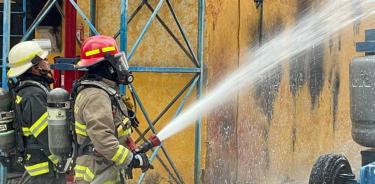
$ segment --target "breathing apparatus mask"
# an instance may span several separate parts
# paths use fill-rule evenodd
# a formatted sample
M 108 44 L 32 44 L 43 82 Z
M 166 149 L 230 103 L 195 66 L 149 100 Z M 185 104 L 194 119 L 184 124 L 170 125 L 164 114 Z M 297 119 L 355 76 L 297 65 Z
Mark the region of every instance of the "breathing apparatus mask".
M 116 73 L 117 78 L 116 81 L 118 84 L 122 84 L 127 85 L 132 83 L 134 79 L 134 77 L 130 71 L 129 73 L 129 68 L 126 57 L 124 52 L 122 52 L 120 53 L 115 55 L 105 54 L 105 60 L 107 60 L 112 67 L 110 70 L 111 73 Z

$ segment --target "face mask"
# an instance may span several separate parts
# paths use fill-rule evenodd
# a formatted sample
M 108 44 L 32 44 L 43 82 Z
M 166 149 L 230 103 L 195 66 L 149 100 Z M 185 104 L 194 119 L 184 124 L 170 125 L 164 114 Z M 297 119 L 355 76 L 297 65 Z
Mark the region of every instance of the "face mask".
M 39 68 L 39 70 L 42 78 L 43 77 L 45 79 L 48 84 L 50 84 L 54 83 L 54 80 L 53 75 L 51 70 L 47 70 Z
M 45 59 L 40 58 L 37 54 L 31 61 L 31 63 L 35 66 L 37 66 L 37 70 L 38 70 L 40 75 L 42 76 L 47 75 L 49 74 L 50 70 L 44 69 L 41 67 L 36 65 L 40 65 L 41 62 L 44 62 Z
M 47 70 L 40 67 L 37 68 L 37 69 L 39 72 L 40 76 L 44 78 L 47 83 L 50 84 L 54 83 L 55 80 L 53 78 L 52 70 Z
M 41 76 L 47 76 L 52 73 L 50 70 L 46 70 L 41 68 L 42 67 L 38 67 L 39 72 Z

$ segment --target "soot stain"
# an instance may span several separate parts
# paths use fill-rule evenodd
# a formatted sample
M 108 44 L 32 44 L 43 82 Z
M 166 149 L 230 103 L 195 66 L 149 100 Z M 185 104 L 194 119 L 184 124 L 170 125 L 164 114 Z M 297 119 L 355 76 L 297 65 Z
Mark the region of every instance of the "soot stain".
M 332 97 L 333 115 L 333 130 L 335 133 L 337 121 L 338 103 L 339 97 L 340 81 L 340 77 L 338 72 L 335 72 L 334 78 L 333 80 L 331 94 L 332 92 Z
M 333 55 L 337 52 L 340 52 L 341 50 L 341 34 L 339 34 L 337 38 L 331 37 L 329 40 L 329 50 L 331 55 Z M 337 43 L 337 47 L 336 45 Z
M 301 54 L 292 58 L 292 61 L 289 66 L 289 88 L 293 95 L 294 96 L 296 96 L 299 89 L 301 89 L 304 85 L 306 81 L 306 56 L 305 54 Z
M 278 65 L 273 71 L 269 72 L 262 76 L 261 75 L 260 81 L 261 81 L 256 87 L 256 94 L 258 101 L 259 106 L 260 106 L 267 117 L 269 123 L 272 118 L 273 114 L 273 104 L 278 92 L 282 77 L 282 66 Z M 284 26 L 283 21 L 281 16 L 278 16 L 271 25 L 270 29 L 267 33 L 267 39 L 271 38 L 275 35 L 280 32 L 284 29 Z
M 332 114 L 332 120 L 333 118 L 332 129 L 333 133 L 335 133 L 336 129 L 337 122 L 338 102 L 339 98 L 340 82 L 341 82 L 340 77 L 339 62 L 339 53 L 341 49 L 341 35 L 339 35 L 336 40 L 335 38 L 334 40 L 334 44 L 333 49 L 330 54 L 331 60 L 330 58 L 331 64 L 331 66 L 329 71 L 329 75 L 328 82 L 331 90 L 332 102 L 331 100 Z
M 270 24 L 270 26 L 269 30 L 265 33 L 262 34 L 266 36 L 265 40 L 269 40 L 273 38 L 276 35 L 285 29 L 285 25 L 284 25 L 282 16 L 279 16 L 275 17 L 275 20 L 267 24 Z M 263 31 L 265 31 L 264 29 Z
M 361 1 L 359 0 L 352 0 L 352 14 L 353 18 L 355 17 L 359 17 L 362 13 Z M 359 35 L 360 33 L 361 19 L 359 18 L 355 20 L 353 24 L 353 29 L 354 35 Z
M 295 152 L 295 147 L 297 136 L 297 127 L 296 129 L 295 125 L 293 125 L 292 132 L 292 151 Z
M 313 110 L 315 108 L 318 102 L 319 97 L 323 88 L 324 82 L 324 44 L 320 44 L 320 45 L 315 46 L 309 51 L 308 64 L 308 83 L 312 106 Z
M 261 82 L 257 85 L 256 90 L 256 94 L 258 101 L 258 103 L 261 108 L 267 117 L 269 123 L 273 116 L 273 105 L 278 93 L 281 81 L 282 75 L 282 69 L 280 64 L 279 66 L 275 68 L 276 69 L 271 72 L 266 74 L 262 77 Z
M 298 0 L 297 3 L 297 19 L 302 18 L 310 9 L 312 4 L 312 0 Z
M 292 61 L 289 65 L 289 85 L 290 90 L 295 97 L 298 93 L 298 90 L 302 88 L 305 84 L 309 76 L 308 75 L 307 69 L 309 57 L 309 51 L 305 51 L 305 52 L 299 54 L 299 55 L 295 56 L 291 59 Z M 312 0 L 298 0 L 297 3 L 297 12 L 296 10 L 297 21 L 312 10 L 313 2 Z
M 249 26 L 248 31 L 252 36 L 253 34 L 253 39 L 249 39 L 248 43 L 251 49 L 252 48 L 257 48 L 261 46 L 260 39 L 259 41 L 260 33 L 259 28 L 254 29 L 254 27 Z M 262 38 L 261 38 L 262 40 L 264 39 Z M 258 24 L 257 26 L 259 26 Z

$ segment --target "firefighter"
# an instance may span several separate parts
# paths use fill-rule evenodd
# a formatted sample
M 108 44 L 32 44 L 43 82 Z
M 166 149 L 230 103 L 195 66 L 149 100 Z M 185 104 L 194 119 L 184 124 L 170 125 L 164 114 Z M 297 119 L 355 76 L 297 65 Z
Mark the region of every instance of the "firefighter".
M 75 169 L 75 179 L 76 183 L 125 183 L 122 171 L 134 168 L 140 168 L 144 171 L 148 169 L 150 165 L 147 157 L 144 153 L 134 154 L 131 149 L 126 143 L 130 137 L 131 131 L 131 122 L 128 115 L 126 106 L 117 92 L 117 86 L 120 84 L 129 84 L 133 78 L 128 69 L 124 54 L 118 50 L 116 42 L 112 37 L 100 35 L 87 38 L 82 46 L 81 53 L 81 59 L 77 64 L 77 68 L 84 68 L 88 69 L 87 74 L 73 86 L 76 94 L 74 105 L 75 129 L 79 146 L 78 156 Z
M 33 41 L 26 41 L 19 43 L 12 48 L 9 53 L 9 70 L 7 74 L 9 78 L 17 78 L 17 83 L 11 88 L 14 94 L 16 121 L 15 125 L 16 131 L 17 150 L 19 151 L 22 157 L 20 157 L 26 171 L 23 176 L 20 183 L 66 183 L 65 176 L 56 172 L 53 165 L 58 163 L 58 158 L 50 153 L 48 147 L 48 133 L 47 125 L 48 125 L 46 108 L 47 94 L 50 89 L 49 85 L 53 83 L 47 57 L 49 53 L 41 49 L 37 42 Z

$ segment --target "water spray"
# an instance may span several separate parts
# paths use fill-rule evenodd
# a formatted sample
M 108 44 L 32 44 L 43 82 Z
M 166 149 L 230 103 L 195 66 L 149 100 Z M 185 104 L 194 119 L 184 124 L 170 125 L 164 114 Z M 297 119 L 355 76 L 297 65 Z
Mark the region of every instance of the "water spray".
M 275 68 L 286 61 L 291 63 L 296 61 L 291 60 L 291 58 L 302 53 L 312 47 L 319 44 L 342 29 L 361 19 L 365 19 L 375 14 L 375 0 L 363 0 L 355 4 L 348 0 L 331 0 L 324 2 L 319 10 L 310 13 L 300 19 L 296 25 L 282 32 L 271 40 L 263 44 L 260 48 L 249 53 L 245 58 L 245 64 L 228 76 L 214 88 L 203 98 L 190 106 L 187 110 L 174 119 L 158 133 L 158 137 L 163 140 L 179 132 L 193 124 L 200 114 L 204 113 L 208 113 L 213 110 L 216 106 L 225 102 L 233 94 L 238 90 L 244 87 L 252 87 L 256 85 L 261 81 L 263 76 L 276 73 Z M 358 8 L 365 7 L 361 13 L 353 15 L 347 12 L 352 12 L 353 7 Z

